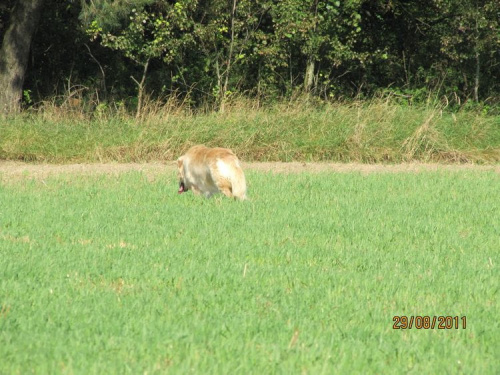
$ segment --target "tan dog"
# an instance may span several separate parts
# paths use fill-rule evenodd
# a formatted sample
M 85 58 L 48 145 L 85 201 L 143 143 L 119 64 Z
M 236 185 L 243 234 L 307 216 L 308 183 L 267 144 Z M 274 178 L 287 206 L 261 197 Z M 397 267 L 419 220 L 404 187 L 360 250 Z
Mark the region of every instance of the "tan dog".
M 191 190 L 196 194 L 202 194 L 207 197 L 220 192 L 229 197 L 234 197 L 241 200 L 246 199 L 246 180 L 238 159 L 231 150 L 224 148 L 208 148 L 202 145 L 198 145 L 191 148 L 182 156 L 177 160 L 179 175 L 179 194 Z

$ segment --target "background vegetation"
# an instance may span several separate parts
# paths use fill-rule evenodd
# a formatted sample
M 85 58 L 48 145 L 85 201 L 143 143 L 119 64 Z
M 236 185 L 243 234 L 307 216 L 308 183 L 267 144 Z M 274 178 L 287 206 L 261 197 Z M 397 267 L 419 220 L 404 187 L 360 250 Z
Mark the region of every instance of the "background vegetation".
M 58 163 L 119 161 L 123 162 L 172 161 L 194 144 L 201 143 L 214 147 L 222 145 L 232 148 L 243 161 L 323 161 L 396 163 L 413 161 L 462 163 L 466 162 L 487 163 L 500 161 L 500 117 L 469 110 L 450 112 L 438 105 L 403 105 L 390 98 L 367 101 L 353 101 L 341 103 L 307 103 L 300 99 L 257 108 L 252 100 L 227 101 L 224 113 L 217 112 L 197 113 L 174 103 L 166 105 L 156 102 L 145 106 L 140 117 L 112 109 L 102 110 L 90 116 L 83 111 L 46 105 L 36 113 L 20 115 L 0 123 L 0 159 Z
M 90 112 L 115 104 L 140 113 L 145 95 L 164 100 L 172 95 L 195 107 L 206 106 L 223 112 L 227 100 L 236 94 L 251 97 L 258 103 L 273 101 L 304 91 L 321 98 L 366 98 L 380 92 L 389 92 L 410 103 L 427 100 L 429 93 L 458 107 L 469 101 L 481 102 L 488 111 L 500 99 L 500 55 L 499 8 L 497 0 L 323 0 L 212 0 L 208 1 L 188 0 L 84 1 L 35 0 L 43 5 L 39 23 L 34 36 L 22 94 L 24 107 L 36 106 L 48 99 L 56 99 L 56 103 L 84 107 Z M 6 0 L 0 7 L 0 37 L 6 35 L 15 4 L 24 4 L 26 0 Z
M 500 54 L 499 6 L 496 0 L 417 0 L 327 0 L 207 0 L 64 1 L 48 0 L 6 0 L 0 7 L 0 86 L 0 111 L 7 115 L 0 116 L 0 158 L 30 161 L 66 162 L 77 161 L 140 161 L 172 159 L 194 143 L 232 147 L 241 157 L 250 160 L 325 160 L 370 162 L 431 161 L 466 162 L 496 162 L 500 160 Z

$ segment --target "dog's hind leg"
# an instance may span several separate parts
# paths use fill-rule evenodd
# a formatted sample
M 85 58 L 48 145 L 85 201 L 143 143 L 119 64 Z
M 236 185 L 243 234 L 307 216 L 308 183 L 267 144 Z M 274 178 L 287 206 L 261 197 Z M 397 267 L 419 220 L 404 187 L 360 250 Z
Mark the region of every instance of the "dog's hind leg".
M 225 196 L 229 197 L 233 197 L 231 182 L 225 179 L 220 179 L 216 184 L 220 192 L 222 192 Z
M 233 198 L 233 195 L 231 191 L 232 190 L 226 189 L 221 189 L 221 192 L 226 196 L 231 198 L 232 196 Z

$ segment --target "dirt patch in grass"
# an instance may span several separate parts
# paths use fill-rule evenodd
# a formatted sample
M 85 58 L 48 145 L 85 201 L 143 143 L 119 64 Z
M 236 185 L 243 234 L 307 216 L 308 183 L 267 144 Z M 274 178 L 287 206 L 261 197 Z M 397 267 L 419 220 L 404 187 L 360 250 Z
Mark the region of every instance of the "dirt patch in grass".
M 134 171 L 144 172 L 147 175 L 155 175 L 174 170 L 174 163 L 167 164 L 159 163 L 147 163 L 143 164 L 135 163 L 104 163 L 82 164 L 35 164 L 19 162 L 0 161 L 0 175 L 3 180 L 15 179 L 24 177 L 38 179 L 43 179 L 51 176 L 65 174 L 91 175 L 100 174 L 116 175 L 122 173 Z
M 487 166 L 471 164 L 458 164 L 448 165 L 444 164 L 416 163 L 386 164 L 339 163 L 312 163 L 292 162 L 288 163 L 280 162 L 256 162 L 254 163 L 243 163 L 246 168 L 265 172 L 282 173 L 321 172 L 330 172 L 347 173 L 351 172 L 368 173 L 395 173 L 408 172 L 437 171 L 453 171 L 470 170 L 493 171 L 500 173 L 500 165 L 487 165 Z
M 310 172 L 314 173 L 323 172 L 341 173 L 356 172 L 365 174 L 372 173 L 416 173 L 424 171 L 464 171 L 468 170 L 500 172 L 500 165 L 487 165 L 461 164 L 453 165 L 418 163 L 406 163 L 390 165 L 382 164 L 336 163 L 266 162 L 255 162 L 251 163 L 243 163 L 243 169 L 274 173 L 295 173 Z M 0 161 L 0 179 L 4 181 L 22 178 L 44 179 L 50 176 L 64 174 L 87 174 L 91 175 L 100 174 L 118 174 L 133 171 L 137 171 L 153 177 L 162 173 L 175 171 L 175 163 L 106 163 L 84 164 L 36 164 L 7 161 Z

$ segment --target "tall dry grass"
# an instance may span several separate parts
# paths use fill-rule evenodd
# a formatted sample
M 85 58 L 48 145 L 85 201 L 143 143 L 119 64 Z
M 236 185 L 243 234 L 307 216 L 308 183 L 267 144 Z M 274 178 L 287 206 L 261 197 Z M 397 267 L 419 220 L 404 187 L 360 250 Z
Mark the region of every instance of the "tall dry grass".
M 230 147 L 246 161 L 328 161 L 378 163 L 393 163 L 413 161 L 495 163 L 500 161 L 500 118 L 475 111 L 460 110 L 450 113 L 438 103 L 419 105 L 403 105 L 390 98 L 379 98 L 367 101 L 321 102 L 310 98 L 298 97 L 267 105 L 252 99 L 234 98 L 226 103 L 224 113 L 218 112 L 208 105 L 193 109 L 188 99 L 173 95 L 163 100 L 145 99 L 142 112 L 138 117 L 122 103 L 89 102 L 79 97 L 43 103 L 35 109 L 14 117 L 0 119 L 0 159 L 59 163 L 80 162 L 139 162 L 172 160 L 193 144 L 203 143 L 209 146 Z

